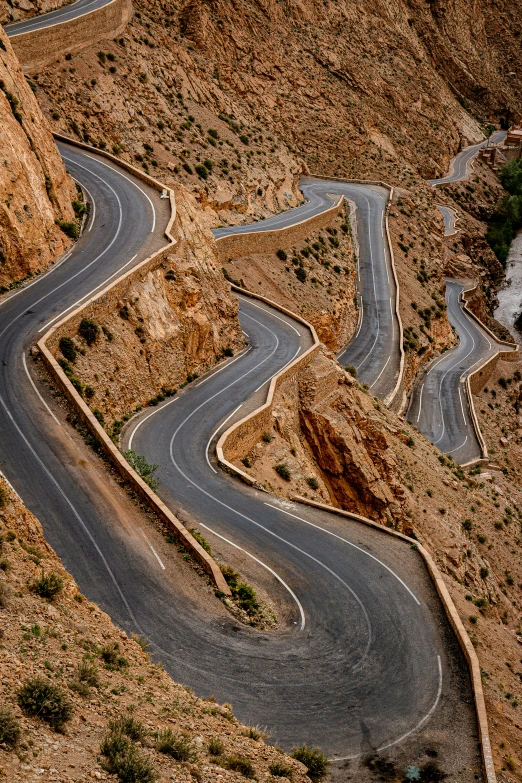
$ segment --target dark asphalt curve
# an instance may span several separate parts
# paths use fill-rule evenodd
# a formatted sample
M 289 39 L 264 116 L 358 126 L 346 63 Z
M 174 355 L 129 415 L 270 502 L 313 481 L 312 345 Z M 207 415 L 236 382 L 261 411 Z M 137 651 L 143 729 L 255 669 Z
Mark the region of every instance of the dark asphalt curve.
M 123 446 L 145 455 L 148 461 L 159 464 L 160 495 L 173 508 L 182 507 L 216 546 L 224 540 L 251 556 L 277 580 L 288 621 L 280 632 L 269 634 L 238 627 L 235 633 L 203 630 L 204 621 L 182 631 L 184 659 L 175 664 L 176 675 L 201 691 L 227 695 L 240 718 L 267 724 L 285 747 L 305 741 L 321 745 L 330 755 L 346 758 L 397 743 L 436 710 L 443 684 L 444 645 L 436 619 L 410 584 L 418 579 L 417 557 L 409 557 L 397 567 L 388 558 L 390 543 L 378 534 L 371 542 L 356 529 L 335 539 L 327 531 L 329 515 L 275 500 L 272 496 L 246 487 L 216 468 L 208 448 L 232 417 L 244 416 L 242 406 L 276 370 L 292 360 L 303 341 L 295 324 L 269 308 L 241 298 L 240 320 L 250 339 L 250 350 L 234 362 L 207 377 L 166 404 L 133 420 L 124 433 Z M 154 641 L 154 620 L 143 619 L 144 628 Z M 172 617 L 173 643 L 180 626 Z M 164 626 L 172 625 L 165 616 Z
M 450 183 L 460 181 L 466 178 L 468 171 L 469 164 L 483 147 L 488 145 L 489 142 L 495 143 L 499 143 L 505 139 L 506 135 L 506 131 L 496 131 L 489 139 L 477 144 L 467 147 L 459 153 L 453 158 L 449 173 L 444 177 L 436 179 L 428 180 L 429 184 L 436 186 Z
M 461 293 L 467 286 L 459 281 L 446 279 L 446 300 L 448 317 L 459 338 L 458 345 L 435 360 L 416 385 L 406 418 L 443 452 L 450 455 L 461 464 L 481 458 L 481 451 L 470 414 L 466 391 L 464 385 L 465 377 L 481 363 L 498 350 L 498 346 L 473 318 L 469 317 L 462 309 L 460 298 Z
M 396 290 L 385 232 L 385 211 L 389 192 L 383 187 L 332 180 L 315 179 L 307 177 L 300 180 L 300 187 L 307 201 L 301 206 L 256 223 L 226 228 L 215 229 L 213 233 L 217 237 L 238 233 L 249 233 L 283 228 L 314 216 L 331 207 L 341 194 L 355 203 L 359 254 L 358 284 L 361 312 L 356 334 L 338 357 L 341 364 L 356 366 L 358 379 L 369 386 L 373 394 L 385 400 L 394 389 L 397 381 L 400 367 L 399 330 L 395 308 Z
M 56 10 L 34 17 L 9 24 L 4 27 L 5 31 L 9 37 L 13 37 L 47 27 L 63 23 L 91 12 L 104 6 L 109 4 L 113 0 L 77 0 L 77 1 Z

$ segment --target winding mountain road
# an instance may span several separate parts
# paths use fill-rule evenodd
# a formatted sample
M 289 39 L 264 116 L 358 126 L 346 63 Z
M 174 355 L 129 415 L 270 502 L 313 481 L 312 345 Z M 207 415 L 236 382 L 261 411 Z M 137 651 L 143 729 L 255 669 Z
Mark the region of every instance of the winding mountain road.
M 467 395 L 464 383 L 466 376 L 498 351 L 499 347 L 486 331 L 461 308 L 461 293 L 471 285 L 446 278 L 446 300 L 448 317 L 459 338 L 458 345 L 433 361 L 414 389 L 407 417 L 427 438 L 443 452 L 453 457 L 457 463 L 464 464 L 482 458 L 482 453 L 470 413 Z
M 446 301 L 448 318 L 459 339 L 458 345 L 433 361 L 418 380 L 413 390 L 406 418 L 443 452 L 451 456 L 461 465 L 481 459 L 482 452 L 473 422 L 464 382 L 467 375 L 500 350 L 500 346 L 485 329 L 462 309 L 461 293 L 472 284 L 446 278 Z M 465 149 L 454 158 L 448 177 L 428 181 L 434 186 L 466 179 L 470 163 L 487 141 Z M 449 207 L 439 206 L 444 218 L 446 235 L 454 234 L 454 217 Z M 497 144 L 505 138 L 506 132 L 500 131 L 492 135 L 491 140 Z
M 466 769 L 459 779 L 466 783 L 480 776 L 476 723 L 466 665 L 424 565 L 415 550 L 381 532 L 324 512 L 282 501 L 244 486 L 216 468 L 211 447 L 224 425 L 259 404 L 270 378 L 311 343 L 305 327 L 264 305 L 241 298 L 240 320 L 249 337 L 249 350 L 211 372 L 166 403 L 135 418 L 124 431 L 123 444 L 160 463 L 161 497 L 196 520 L 215 548 L 238 554 L 242 572 L 262 586 L 277 604 L 281 626 L 270 634 L 239 625 L 218 602 L 203 614 L 185 592 L 173 590 L 170 569 L 140 545 L 111 492 L 111 478 L 88 469 L 42 381 L 34 373 L 27 351 L 48 326 L 119 274 L 163 245 L 168 206 L 153 190 L 101 158 L 62 144 L 60 149 L 70 172 L 86 189 L 92 209 L 82 238 L 58 265 L 0 302 L 0 463 L 5 474 L 42 523 L 47 538 L 90 599 L 95 600 L 123 629 L 145 635 L 171 674 L 200 693 L 231 701 L 242 721 L 267 724 L 284 747 L 305 742 L 318 744 L 340 763 L 376 752 L 400 750 L 402 760 L 422 758 L 427 748 L 441 748 L 448 774 Z M 360 260 L 359 281 L 363 304 L 359 331 L 340 359 L 359 368 L 359 376 L 378 396 L 388 395 L 396 382 L 399 358 L 397 325 L 391 303 L 395 295 L 384 237 L 385 189 L 311 179 L 302 181 L 308 204 L 259 224 L 229 231 L 261 230 L 290 224 L 332 205 L 331 195 L 344 195 L 356 203 Z M 80 2 L 40 19 L 43 24 L 59 22 L 59 14 L 82 12 Z M 31 30 L 34 19 L 17 25 L 18 33 Z

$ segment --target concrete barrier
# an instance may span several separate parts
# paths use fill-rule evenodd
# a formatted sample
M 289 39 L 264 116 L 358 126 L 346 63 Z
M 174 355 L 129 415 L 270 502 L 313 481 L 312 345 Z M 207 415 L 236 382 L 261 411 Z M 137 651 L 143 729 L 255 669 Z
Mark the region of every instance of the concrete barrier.
M 225 470 L 238 476 L 246 483 L 252 486 L 259 486 L 255 479 L 230 462 L 248 452 L 260 439 L 263 433 L 271 428 L 273 421 L 273 400 L 276 391 L 283 381 L 295 375 L 310 363 L 319 351 L 321 345 L 313 326 L 304 319 L 273 301 L 265 297 L 233 285 L 233 289 L 247 296 L 262 301 L 306 326 L 310 331 L 313 342 L 312 346 L 300 356 L 294 360 L 271 379 L 265 403 L 260 407 L 236 423 L 231 425 L 220 437 L 216 446 L 216 453 L 218 462 Z
M 481 431 L 472 395 L 480 392 L 496 367 L 499 359 L 507 361 L 520 361 L 520 348 L 516 344 L 498 340 L 491 330 L 470 310 L 467 301 L 478 288 L 478 282 L 469 288 L 462 291 L 460 297 L 463 304 L 462 308 L 468 316 L 476 321 L 482 330 L 490 336 L 497 346 L 501 346 L 505 348 L 499 348 L 495 354 L 482 362 L 476 370 L 466 376 L 465 381 L 465 388 L 473 425 L 481 451 L 481 458 L 464 463 L 461 467 L 470 467 L 482 464 L 488 464 L 489 456 L 486 443 Z
M 136 175 L 153 187 L 170 195 L 171 215 L 165 232 L 168 244 L 133 268 L 122 274 L 100 292 L 60 320 L 46 332 L 37 345 L 43 360 L 50 374 L 69 400 L 83 424 L 95 438 L 104 454 L 119 474 L 147 506 L 159 517 L 169 530 L 190 553 L 210 577 L 217 589 L 230 596 L 231 592 L 216 562 L 201 546 L 191 534 L 153 491 L 132 468 L 111 440 L 86 403 L 73 386 L 48 348 L 48 344 L 65 324 L 69 326 L 85 316 L 96 303 L 105 297 L 123 281 L 127 281 L 134 276 L 141 276 L 147 268 L 160 262 L 164 256 L 177 242 L 171 233 L 176 214 L 176 208 L 173 192 L 161 183 L 130 165 L 125 163 L 124 168 Z M 104 157 L 121 166 L 122 161 L 109 153 L 104 153 Z M 75 145 L 98 154 L 96 149 L 82 143 Z M 75 144 L 74 140 L 64 137 L 59 137 L 64 141 Z
M 441 573 L 430 554 L 419 542 L 403 534 L 383 526 L 363 516 L 346 511 L 299 496 L 294 496 L 291 500 L 357 521 L 380 531 L 386 535 L 392 535 L 403 540 L 416 548 L 423 560 L 436 589 L 450 623 L 458 640 L 467 662 L 470 674 L 478 726 L 482 763 L 487 783 L 496 783 L 496 779 L 490 741 L 487 714 L 482 684 L 480 664 L 477 655 L 447 588 Z
M 133 12 L 131 0 L 113 0 L 105 5 L 76 17 L 41 28 L 15 34 L 9 37 L 24 73 L 37 73 L 47 65 L 68 53 L 76 53 L 103 39 L 112 39 L 121 34 L 131 19 Z
M 333 206 L 319 214 L 303 220 L 298 223 L 283 228 L 264 231 L 263 230 L 232 234 L 216 238 L 216 247 L 220 263 L 230 258 L 246 256 L 252 254 L 263 254 L 274 253 L 280 248 L 284 249 L 300 241 L 304 241 L 313 231 L 328 227 L 335 217 L 342 212 L 343 195 Z

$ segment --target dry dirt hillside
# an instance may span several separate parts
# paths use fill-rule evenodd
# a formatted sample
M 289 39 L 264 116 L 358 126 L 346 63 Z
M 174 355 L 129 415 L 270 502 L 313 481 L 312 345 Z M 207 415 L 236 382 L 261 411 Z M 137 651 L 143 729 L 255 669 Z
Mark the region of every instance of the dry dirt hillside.
M 76 198 L 76 188 L 66 172 L 46 121 L 30 86 L 23 75 L 6 35 L 0 27 L 0 146 L 1 150 L 0 171 L 0 291 L 7 290 L 10 283 L 42 269 L 70 244 L 70 240 L 56 223 L 57 219 L 68 224 L 75 219 L 71 202 Z
M 172 681 L 162 668 L 150 660 L 144 639 L 129 639 L 96 605 L 86 600 L 45 539 L 39 523 L 0 476 L 0 780 L 17 783 L 35 780 L 82 783 L 94 780 L 114 780 L 118 768 L 124 780 L 235 783 L 245 780 L 245 771 L 261 780 L 272 780 L 271 771 L 282 770 L 296 783 L 308 781 L 303 765 L 274 748 L 265 744 L 256 731 L 240 725 L 228 705 L 194 697 L 191 691 Z

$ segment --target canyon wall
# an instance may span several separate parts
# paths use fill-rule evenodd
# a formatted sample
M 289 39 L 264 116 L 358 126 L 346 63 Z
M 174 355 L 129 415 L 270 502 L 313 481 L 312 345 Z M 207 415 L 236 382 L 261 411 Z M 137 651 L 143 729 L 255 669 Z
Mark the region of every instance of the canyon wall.
M 68 247 L 70 241 L 56 224 L 56 220 L 71 221 L 74 217 L 71 201 L 76 198 L 76 189 L 72 180 L 67 174 L 47 122 L 43 116 L 33 92 L 22 73 L 7 36 L 0 27 L 0 147 L 2 151 L 0 163 L 0 288 L 6 289 L 11 282 L 43 268 Z

